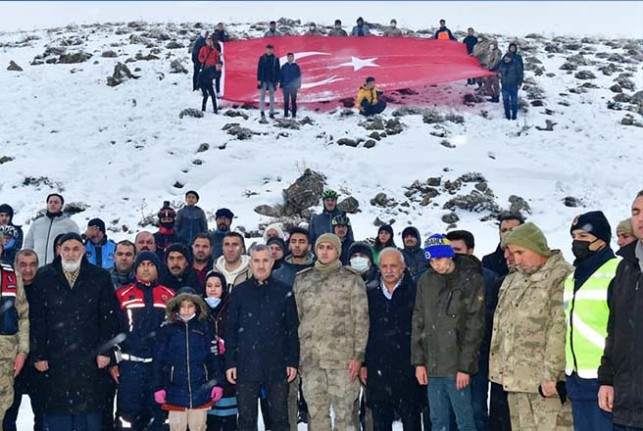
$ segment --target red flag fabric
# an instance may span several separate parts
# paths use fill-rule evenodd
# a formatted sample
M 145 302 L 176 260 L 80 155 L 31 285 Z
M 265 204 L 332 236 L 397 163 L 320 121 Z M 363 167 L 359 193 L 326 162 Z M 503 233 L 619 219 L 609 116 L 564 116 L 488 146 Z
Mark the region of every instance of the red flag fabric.
M 494 75 L 481 67 L 477 59 L 467 54 L 465 45 L 455 41 L 400 37 L 391 38 L 374 36 L 361 37 L 287 36 L 228 42 L 222 45 L 224 65 L 222 80 L 222 97 L 227 100 L 241 102 L 256 102 L 259 98 L 257 87 L 257 67 L 260 56 L 265 53 L 267 43 L 274 45 L 274 52 L 282 65 L 286 62 L 286 53 L 293 52 L 302 72 L 302 86 L 298 94 L 298 102 L 320 102 L 355 96 L 358 88 L 364 83 L 367 76 L 374 76 L 378 89 L 389 90 L 408 88 L 416 88 L 428 85 Z

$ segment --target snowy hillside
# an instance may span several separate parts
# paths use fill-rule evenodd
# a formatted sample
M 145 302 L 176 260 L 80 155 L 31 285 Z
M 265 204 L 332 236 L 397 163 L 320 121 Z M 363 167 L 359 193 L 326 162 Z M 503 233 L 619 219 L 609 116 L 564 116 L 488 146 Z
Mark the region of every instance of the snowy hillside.
M 546 38 L 535 35 L 517 40 L 525 60 L 527 81 L 520 94 L 527 106 L 516 121 L 505 121 L 500 103 L 464 103 L 465 95 L 474 91 L 460 82 L 428 89 L 432 99 L 412 115 L 393 116 L 398 104 L 387 109 L 380 124 L 366 123 L 357 115 L 348 115 L 339 103 L 319 111 L 301 108 L 299 118 L 309 117 L 305 124 L 273 121 L 260 125 L 258 110 L 233 107 L 224 101 L 219 116 L 209 112 L 202 118 L 178 117 L 185 108 L 200 108 L 201 95 L 191 91 L 191 62 L 187 46 L 200 29 L 191 24 L 169 25 L 137 22 L 108 25 L 72 27 L 43 31 L 0 34 L 0 113 L 0 201 L 14 205 L 17 224 L 27 224 L 44 205 L 45 195 L 56 190 L 87 209 L 72 216 L 81 226 L 97 215 L 105 220 L 114 239 L 131 238 L 167 200 L 180 203 L 186 190 L 195 189 L 201 194 L 200 206 L 210 213 L 224 205 L 238 214 L 233 224 L 254 232 L 273 219 L 254 212 L 255 206 L 283 204 L 282 192 L 308 168 L 326 175 L 327 186 L 341 190 L 341 200 L 350 195 L 358 200 L 360 212 L 351 215 L 357 239 L 375 235 L 374 220 L 394 221 L 397 243 L 402 228 L 413 222 L 423 234 L 445 231 L 449 225 L 471 230 L 477 237 L 477 255 L 495 249 L 497 230 L 489 214 L 510 207 L 509 198 L 513 195 L 523 198 L 531 208 L 528 218 L 542 227 L 553 246 L 562 247 L 569 258 L 569 224 L 577 213 L 602 208 L 613 225 L 629 215 L 630 201 L 643 184 L 631 177 L 643 164 L 643 41 L 625 40 Z M 257 37 L 266 24 L 228 25 L 228 31 L 237 38 Z M 136 77 L 113 87 L 106 84 L 118 62 L 125 63 Z M 171 63 L 177 59 L 190 73 L 172 73 Z M 302 33 L 305 27 L 284 21 L 285 30 Z M 515 39 L 496 36 L 502 49 Z M 337 144 L 343 138 L 359 143 L 357 147 Z M 13 60 L 23 71 L 5 70 Z M 473 199 L 451 199 L 473 192 Z M 399 103 L 404 95 L 391 94 Z M 370 138 L 375 147 L 363 147 Z

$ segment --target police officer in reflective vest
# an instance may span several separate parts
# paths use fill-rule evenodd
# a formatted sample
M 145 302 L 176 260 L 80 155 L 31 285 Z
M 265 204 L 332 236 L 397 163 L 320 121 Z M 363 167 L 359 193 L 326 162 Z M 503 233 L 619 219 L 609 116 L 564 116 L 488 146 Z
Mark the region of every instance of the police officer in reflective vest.
M 611 229 L 608 221 L 602 211 L 593 211 L 577 216 L 574 220 L 570 230 L 572 238 L 572 251 L 576 258 L 574 262 L 575 271 L 567 279 L 565 283 L 564 301 L 567 326 L 566 361 L 567 390 L 572 402 L 574 429 L 578 431 L 608 431 L 613 429 L 611 414 L 600 409 L 597 402 L 598 386 L 598 370 L 604 348 L 609 314 L 608 301 L 608 286 L 615 274 L 618 261 L 610 247 Z
M 25 292 L 23 287 L 22 280 L 18 278 L 11 266 L 2 264 L 0 268 L 0 425 L 1 427 L 5 412 L 12 406 L 14 394 L 14 378 L 19 374 L 23 367 L 29 351 L 29 310 Z M 4 241 L 4 236 L 0 235 L 0 254 L 2 254 Z

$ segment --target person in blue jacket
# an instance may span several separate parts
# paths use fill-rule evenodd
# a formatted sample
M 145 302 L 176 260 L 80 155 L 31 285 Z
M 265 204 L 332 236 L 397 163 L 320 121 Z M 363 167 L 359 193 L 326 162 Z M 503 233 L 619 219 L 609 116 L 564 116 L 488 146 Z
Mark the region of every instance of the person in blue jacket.
M 193 47 L 191 55 L 194 67 L 193 78 L 193 91 L 197 91 L 199 89 L 198 80 L 199 73 L 201 69 L 201 63 L 198 58 L 201 48 L 206 45 L 206 41 L 209 35 L 206 30 L 202 30 Z
M 206 429 L 207 413 L 211 406 L 222 398 L 224 377 L 222 364 L 215 356 L 216 350 L 213 333 L 208 322 L 208 308 L 202 298 L 190 289 L 186 289 L 167 303 L 166 324 L 161 327 L 154 355 L 154 397 L 156 402 L 169 412 L 168 416 L 170 431 L 187 431 L 188 427 L 192 431 L 202 431 Z
M 287 55 L 287 63 L 282 66 L 280 70 L 280 84 L 284 98 L 284 116 L 286 119 L 289 115 L 289 108 L 292 114 L 292 118 L 296 118 L 297 106 L 296 102 L 298 89 L 301 88 L 301 70 L 299 66 L 295 61 L 294 53 L 290 52 Z
M 191 246 L 196 235 L 200 233 L 207 232 L 208 228 L 207 218 L 203 209 L 196 205 L 200 198 L 198 192 L 191 190 L 185 194 L 186 205 L 178 211 L 175 221 L 175 227 L 177 235 L 187 244 Z
M 85 255 L 90 263 L 108 270 L 112 269 L 114 265 L 114 260 L 116 243 L 108 238 L 105 231 L 105 224 L 99 217 L 89 220 L 87 228 L 84 234 L 86 241 L 85 247 L 86 249 Z

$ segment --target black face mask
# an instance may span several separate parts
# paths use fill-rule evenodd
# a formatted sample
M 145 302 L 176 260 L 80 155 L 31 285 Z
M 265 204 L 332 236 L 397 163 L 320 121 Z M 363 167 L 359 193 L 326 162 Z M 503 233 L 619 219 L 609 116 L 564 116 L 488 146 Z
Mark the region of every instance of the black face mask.
M 587 241 L 573 240 L 572 245 L 572 251 L 574 255 L 578 261 L 582 261 L 592 256 L 596 251 L 590 250 L 589 246 L 598 240 L 589 242 Z
M 160 226 L 166 229 L 172 229 L 174 226 L 174 221 L 170 222 L 162 222 L 161 221 Z

